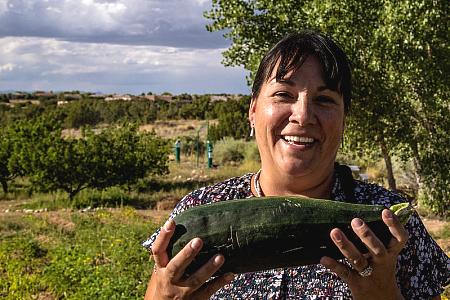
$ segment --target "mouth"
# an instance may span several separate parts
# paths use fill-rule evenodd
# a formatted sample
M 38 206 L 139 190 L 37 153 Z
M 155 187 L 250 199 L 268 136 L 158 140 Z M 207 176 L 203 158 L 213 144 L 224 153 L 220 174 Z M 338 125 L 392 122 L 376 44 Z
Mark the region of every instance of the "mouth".
M 309 137 L 291 136 L 286 135 L 282 135 L 281 138 L 288 143 L 292 145 L 310 145 L 314 143 L 315 143 L 316 140 L 313 138 Z

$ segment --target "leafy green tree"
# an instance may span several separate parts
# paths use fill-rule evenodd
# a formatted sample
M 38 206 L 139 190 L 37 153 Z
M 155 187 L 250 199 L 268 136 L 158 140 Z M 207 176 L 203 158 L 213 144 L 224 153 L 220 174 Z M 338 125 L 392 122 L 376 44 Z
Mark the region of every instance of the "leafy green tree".
M 154 101 L 153 101 L 146 99 L 141 99 L 143 100 L 139 100 L 131 101 L 129 108 L 129 114 L 131 117 L 133 121 L 138 121 L 145 125 L 146 125 L 150 122 L 156 120 L 157 116 L 157 107 Z
M 9 163 L 10 159 L 13 154 L 14 148 L 14 141 L 8 127 L 4 128 L 0 128 L 0 182 L 4 191 L 5 195 L 8 191 L 8 181 L 14 180 L 16 178 L 23 175 L 21 168 L 12 168 Z
M 155 137 L 155 133 L 145 133 L 138 134 L 138 124 L 132 124 L 124 123 L 119 126 L 111 126 L 106 130 L 96 134 L 88 127 L 82 130 L 82 139 L 65 138 L 61 137 L 61 126 L 51 118 L 39 118 L 36 122 L 26 121 L 19 121 L 13 127 L 15 134 L 14 154 L 10 159 L 12 165 L 23 167 L 25 173 L 36 190 L 45 191 L 53 191 L 61 189 L 67 192 L 69 196 L 69 201 L 82 190 L 88 188 L 102 189 L 118 185 L 132 185 L 139 179 L 152 174 L 162 174 L 168 171 L 167 167 L 169 148 L 167 142 L 159 138 Z
M 252 81 L 260 60 L 270 47 L 287 34 L 310 28 L 315 28 L 337 38 L 349 56 L 354 70 L 355 85 L 352 112 L 348 117 L 346 137 L 354 151 L 380 152 L 385 161 L 388 172 L 390 189 L 396 190 L 390 159 L 392 154 L 401 154 L 407 159 L 414 159 L 418 181 L 423 185 L 431 202 L 442 211 L 444 203 L 436 199 L 449 199 L 449 172 L 444 170 L 448 165 L 448 150 L 443 147 L 448 140 L 449 123 L 444 116 L 448 115 L 449 100 L 449 48 L 450 34 L 449 30 L 450 7 L 443 1 L 390 1 L 296 0 L 292 1 L 284 0 L 239 0 L 233 1 L 213 0 L 213 9 L 204 15 L 213 21 L 208 27 L 209 31 L 226 30 L 224 36 L 232 41 L 232 46 L 223 53 L 225 66 L 240 65 L 251 71 L 248 80 Z

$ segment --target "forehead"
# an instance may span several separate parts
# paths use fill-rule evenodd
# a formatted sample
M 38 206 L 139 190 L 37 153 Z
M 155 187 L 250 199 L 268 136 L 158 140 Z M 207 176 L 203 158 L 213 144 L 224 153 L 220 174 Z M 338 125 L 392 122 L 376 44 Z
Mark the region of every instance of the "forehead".
M 306 58 L 296 64 L 293 64 L 291 68 L 286 72 L 280 72 L 279 68 L 280 62 L 278 61 L 273 70 L 266 83 L 272 84 L 280 82 L 281 83 L 293 84 L 302 82 L 307 83 L 316 83 L 321 85 L 325 85 L 325 81 L 322 62 L 314 55 L 308 55 Z M 285 73 L 285 76 L 280 76 L 280 73 Z

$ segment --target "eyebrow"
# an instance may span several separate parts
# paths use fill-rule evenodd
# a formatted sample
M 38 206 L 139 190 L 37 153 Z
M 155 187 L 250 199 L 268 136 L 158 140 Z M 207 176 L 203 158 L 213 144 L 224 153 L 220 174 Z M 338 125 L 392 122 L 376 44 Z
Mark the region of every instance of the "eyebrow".
M 276 83 L 286 84 L 293 87 L 296 86 L 295 82 L 294 82 L 290 80 L 282 79 L 278 81 L 277 82 L 275 78 L 273 78 L 272 81 L 275 80 L 275 84 Z M 331 90 L 330 91 L 339 93 L 338 90 L 335 90 L 327 86 L 320 86 L 316 89 L 320 92 L 327 90 Z

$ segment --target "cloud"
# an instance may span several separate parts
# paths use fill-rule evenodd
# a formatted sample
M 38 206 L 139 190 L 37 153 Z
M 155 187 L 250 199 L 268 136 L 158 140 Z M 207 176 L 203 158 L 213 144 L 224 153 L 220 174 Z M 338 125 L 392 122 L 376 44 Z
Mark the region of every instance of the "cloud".
M 251 93 L 244 78 L 249 72 L 241 68 L 226 68 L 220 63 L 223 58 L 221 54 L 231 43 L 223 38 L 221 32 L 209 33 L 205 26 L 211 22 L 203 17 L 203 12 L 210 10 L 212 5 L 210 0 L 0 0 L 0 89 L 5 90 L 21 90 L 25 91 L 42 90 L 68 90 L 101 91 L 111 93 L 138 93 L 151 91 L 155 93 L 169 92 L 174 93 Z
M 13 71 L 13 70 L 16 66 L 17 65 L 10 63 L 8 63 L 4 65 L 0 65 L 0 73 L 2 73 L 4 71 Z
M 172 93 L 240 93 L 249 94 L 249 89 L 246 85 L 245 76 L 249 73 L 241 68 L 225 68 L 220 63 L 223 49 L 198 49 L 157 46 L 123 45 L 99 43 L 87 43 L 62 41 L 53 38 L 17 37 L 0 38 L 0 84 L 4 89 L 19 90 L 52 90 L 67 90 L 102 91 L 110 93 L 138 93 L 151 91 L 157 93 L 168 91 Z
M 210 22 L 203 17 L 203 12 L 211 8 L 211 1 L 201 0 L 68 0 L 63 1 L 59 0 L 7 0 L 0 3 L 0 36 L 52 37 L 69 41 L 112 43 L 134 45 L 154 45 L 178 47 L 189 47 L 204 48 L 227 47 L 230 43 L 223 38 L 221 33 L 213 33 L 207 32 L 205 26 Z

